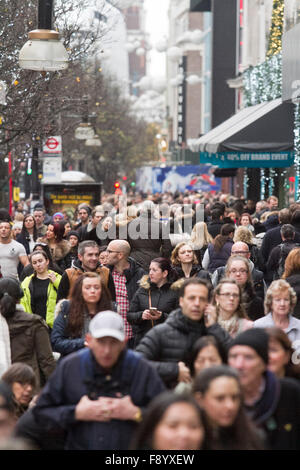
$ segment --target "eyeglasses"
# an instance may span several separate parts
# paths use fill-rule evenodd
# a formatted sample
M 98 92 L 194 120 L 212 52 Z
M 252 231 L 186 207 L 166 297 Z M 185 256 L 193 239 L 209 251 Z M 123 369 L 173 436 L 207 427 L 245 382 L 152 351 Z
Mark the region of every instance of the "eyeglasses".
M 235 299 L 239 298 L 240 296 L 239 294 L 235 293 L 221 293 L 218 295 L 223 296 L 227 298 L 233 297 Z
M 238 273 L 242 274 L 246 274 L 249 272 L 245 269 L 241 269 L 237 270 L 238 269 L 233 269 L 229 271 L 232 274 L 236 274 Z

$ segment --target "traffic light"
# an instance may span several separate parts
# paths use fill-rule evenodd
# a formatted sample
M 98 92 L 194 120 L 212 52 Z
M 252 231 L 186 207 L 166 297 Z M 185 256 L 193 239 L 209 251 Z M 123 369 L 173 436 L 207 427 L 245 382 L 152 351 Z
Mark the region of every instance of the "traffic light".
M 131 185 L 133 187 L 137 186 L 136 185 L 136 183 L 135 182 L 131 182 L 130 186 Z
M 114 183 L 114 185 L 115 189 L 116 189 L 120 188 L 120 184 L 118 181 Z
M 28 158 L 27 171 L 27 175 L 32 175 L 32 165 L 31 167 L 32 162 L 32 158 Z

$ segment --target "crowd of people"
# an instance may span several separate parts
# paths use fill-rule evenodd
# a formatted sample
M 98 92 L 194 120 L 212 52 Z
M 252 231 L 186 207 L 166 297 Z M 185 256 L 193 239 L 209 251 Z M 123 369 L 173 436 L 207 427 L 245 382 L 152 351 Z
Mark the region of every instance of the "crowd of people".
M 300 202 L 280 209 L 275 195 L 256 203 L 224 194 L 188 192 L 183 194 L 133 194 L 126 198 L 104 194 L 100 205 L 93 207 L 80 203 L 72 219 L 65 211 L 47 214 L 41 202 L 26 210 L 21 202 L 11 216 L 5 208 L 0 210 L 0 449 L 87 450 L 300 450 Z

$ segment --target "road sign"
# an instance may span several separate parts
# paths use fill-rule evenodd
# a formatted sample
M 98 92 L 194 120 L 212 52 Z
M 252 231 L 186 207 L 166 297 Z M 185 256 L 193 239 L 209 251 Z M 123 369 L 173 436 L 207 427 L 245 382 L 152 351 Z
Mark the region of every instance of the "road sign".
M 55 158 L 51 157 L 45 157 L 43 160 L 43 178 L 42 182 L 45 183 L 57 183 L 61 182 L 62 164 L 62 158 L 60 157 Z
M 43 146 L 43 153 L 47 155 L 51 155 L 55 156 L 57 155 L 61 155 L 62 151 L 62 140 L 61 136 L 51 136 L 46 140 Z

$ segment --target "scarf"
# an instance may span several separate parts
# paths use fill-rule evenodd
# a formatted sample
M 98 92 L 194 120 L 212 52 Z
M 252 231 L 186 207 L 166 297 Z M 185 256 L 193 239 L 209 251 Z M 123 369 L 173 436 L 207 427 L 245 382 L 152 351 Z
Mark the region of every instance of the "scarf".
M 6 370 L 10 367 L 11 363 L 11 357 L 10 338 L 8 325 L 6 320 L 0 313 L 0 378 Z

